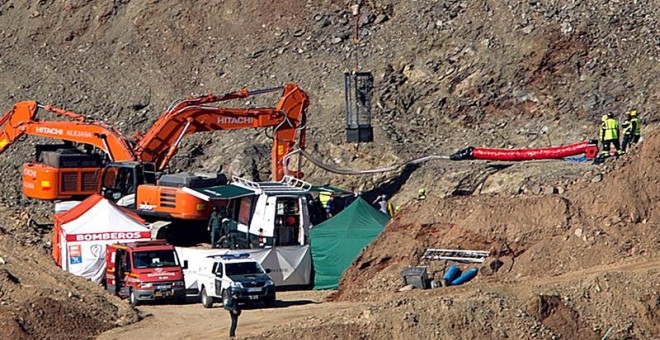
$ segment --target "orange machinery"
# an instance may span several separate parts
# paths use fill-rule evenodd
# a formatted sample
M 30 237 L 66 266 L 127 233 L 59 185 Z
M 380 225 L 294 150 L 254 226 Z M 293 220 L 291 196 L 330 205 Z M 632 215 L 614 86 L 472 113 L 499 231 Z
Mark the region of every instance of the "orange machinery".
M 79 114 L 46 105 L 41 105 L 33 101 L 25 101 L 18 103 L 0 119 L 0 154 L 4 151 L 15 141 L 27 135 L 64 140 L 71 143 L 55 145 L 37 145 L 37 161 L 24 163 L 22 167 L 22 190 L 27 197 L 45 200 L 67 199 L 90 195 L 98 191 L 98 181 L 101 171 L 103 156 L 94 153 L 89 149 L 85 152 L 78 151 L 73 143 L 91 146 L 104 151 L 110 161 L 131 161 L 136 159 L 129 141 L 118 131 L 98 121 L 86 122 L 86 118 Z M 36 118 L 39 108 L 74 121 L 43 121 Z
M 159 217 L 185 219 L 207 219 L 211 211 L 211 206 L 204 201 L 181 190 L 183 186 L 209 186 L 219 184 L 222 178 L 209 178 L 205 180 L 200 178 L 188 177 L 184 174 L 163 176 L 158 182 L 143 180 L 153 177 L 152 170 L 145 168 L 145 164 L 155 164 L 155 172 L 164 170 L 171 158 L 177 151 L 183 137 L 195 133 L 209 131 L 273 127 L 273 139 L 271 169 L 273 180 L 280 180 L 284 177 L 283 157 L 296 147 L 305 148 L 306 110 L 309 104 L 308 96 L 296 84 L 285 84 L 279 87 L 250 91 L 246 89 L 220 96 L 213 94 L 189 98 L 173 103 L 170 107 L 144 136 L 137 134 L 134 152 L 141 163 L 135 162 L 111 163 L 106 166 L 101 180 L 103 196 L 111 198 L 128 198 L 124 205 L 134 208 L 142 215 L 150 215 Z M 210 104 L 272 92 L 284 90 L 275 108 L 231 108 L 211 106 Z M 301 178 L 303 172 L 287 169 L 288 173 Z M 167 178 L 168 185 L 163 184 Z M 132 178 L 134 183 L 127 179 Z
M 245 89 L 219 96 L 212 94 L 187 98 L 173 103 L 144 136 L 136 132 L 136 144 L 134 151 L 139 160 L 156 164 L 157 170 L 164 170 L 170 160 L 177 151 L 183 137 L 200 132 L 274 127 L 271 170 L 273 180 L 281 180 L 284 175 L 282 159 L 295 147 L 304 148 L 306 123 L 306 112 L 309 102 L 307 94 L 294 84 L 285 84 L 277 87 L 250 91 Z M 243 98 L 283 90 L 283 94 L 274 108 L 237 108 L 215 107 L 207 104 Z M 299 172 L 291 170 L 290 174 L 295 177 L 303 177 Z
M 217 184 L 222 178 L 204 180 L 186 181 L 190 178 L 168 176 L 176 181 L 157 180 L 177 150 L 184 137 L 197 132 L 273 127 L 273 142 L 271 172 L 274 180 L 280 180 L 284 175 L 283 157 L 296 147 L 305 148 L 306 110 L 309 104 L 308 95 L 294 84 L 285 84 L 279 87 L 251 91 L 244 89 L 223 95 L 212 94 L 187 98 L 173 103 L 144 136 L 136 132 L 135 141 L 128 141 L 120 132 L 97 121 L 88 122 L 85 117 L 79 114 L 30 101 L 18 103 L 0 119 L 0 153 L 25 134 L 59 139 L 96 148 L 105 152 L 104 163 L 88 149 L 84 152 L 72 152 L 72 147 L 37 145 L 37 161 L 23 164 L 23 192 L 28 197 L 49 200 L 77 198 L 99 192 L 123 205 L 135 209 L 141 214 L 184 219 L 206 219 L 210 213 L 210 206 L 203 201 L 182 191 L 181 186 Z M 275 108 L 228 108 L 208 105 L 280 90 L 284 91 Z M 35 116 L 39 108 L 52 112 L 70 121 L 40 121 Z M 304 176 L 300 171 L 286 170 L 298 178 Z

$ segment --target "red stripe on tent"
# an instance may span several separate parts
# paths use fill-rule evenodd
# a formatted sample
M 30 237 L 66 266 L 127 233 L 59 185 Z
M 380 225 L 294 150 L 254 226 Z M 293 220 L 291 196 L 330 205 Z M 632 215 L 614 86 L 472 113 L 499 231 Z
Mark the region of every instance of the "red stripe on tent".
M 104 200 L 103 195 L 95 194 L 90 196 L 69 210 L 64 212 L 58 213 L 54 215 L 54 219 L 55 225 L 62 225 L 70 222 L 78 218 L 102 200 Z M 123 207 L 117 206 L 115 202 L 110 201 L 111 204 L 118 208 L 124 213 L 133 219 L 142 224 L 146 224 L 145 220 L 140 217 L 139 215 L 132 211 Z

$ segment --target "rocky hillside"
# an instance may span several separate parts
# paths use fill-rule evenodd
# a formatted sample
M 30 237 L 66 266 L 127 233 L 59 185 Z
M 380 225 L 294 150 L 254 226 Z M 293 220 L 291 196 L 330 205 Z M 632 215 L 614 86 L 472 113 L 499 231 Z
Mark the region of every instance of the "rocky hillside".
M 256 88 L 294 81 L 310 93 L 309 146 L 319 157 L 340 167 L 365 168 L 394 163 L 427 153 L 448 153 L 467 145 L 500 147 L 557 145 L 596 137 L 598 118 L 605 110 L 618 113 L 635 106 L 647 124 L 656 120 L 660 93 L 651 75 L 659 73 L 658 10 L 649 1 L 621 2 L 593 1 L 474 1 L 365 1 L 359 23 L 360 40 L 357 45 L 352 42 L 354 19 L 349 10 L 350 1 L 262 1 L 258 4 L 236 0 L 182 2 L 78 1 L 4 1 L 1 8 L 0 32 L 4 40 L 0 61 L 1 97 L 6 109 L 18 100 L 33 99 L 106 119 L 129 135 L 137 128 L 145 131 L 171 101 L 192 93 L 225 92 L 242 87 Z M 262 130 L 218 133 L 190 137 L 174 168 L 217 170 L 221 164 L 240 174 L 267 177 L 269 146 Z M 343 71 L 357 68 L 374 72 L 376 80 L 374 113 L 375 143 L 356 148 L 344 142 Z M 360 183 L 368 190 L 381 184 L 382 178 L 335 178 L 334 182 Z M 329 174 L 306 165 L 310 180 L 327 180 Z M 24 143 L 12 149 L 24 159 L 32 150 Z M 273 99 L 256 102 L 273 106 Z M 7 175 L 16 174 L 5 167 Z
M 596 137 L 600 114 L 637 108 L 645 125 L 657 123 L 660 95 L 657 77 L 660 72 L 660 8 L 654 0 L 615 1 L 595 0 L 486 0 L 470 1 L 448 0 L 362 0 L 357 44 L 352 38 L 356 22 L 348 7 L 356 1 L 238 0 L 158 1 L 96 0 L 0 0 L 0 101 L 3 112 L 20 100 L 33 99 L 105 120 L 128 135 L 148 129 L 172 101 L 192 93 L 223 93 L 245 87 L 253 89 L 294 81 L 309 93 L 308 151 L 335 167 L 365 169 L 390 165 L 428 154 L 446 155 L 469 145 L 495 147 L 529 147 L 565 144 Z M 629 206 L 630 197 L 621 194 L 630 184 L 623 179 L 602 194 L 599 182 L 607 178 L 610 165 L 596 170 L 592 165 L 563 163 L 503 164 L 434 162 L 396 173 L 352 177 L 333 175 L 306 162 L 302 165 L 309 181 L 348 187 L 355 184 L 369 195 L 383 192 L 392 193 L 397 204 L 404 207 L 420 186 L 428 188 L 431 202 L 449 210 L 466 205 L 465 216 L 447 213 L 429 218 L 429 223 L 451 226 L 440 234 L 486 247 L 502 240 L 528 255 L 549 252 L 567 234 L 570 242 L 590 244 L 605 237 L 624 255 L 650 250 L 649 223 L 658 215 L 655 205 Z M 264 130 L 205 133 L 187 139 L 172 166 L 172 170 L 218 170 L 259 179 L 268 178 L 270 143 Z M 26 215 L 19 215 L 16 223 L 7 221 L 0 232 L 0 256 L 8 256 L 10 265 L 0 264 L 2 292 L 17 292 L 13 276 L 30 287 L 31 259 L 45 263 L 50 230 L 25 228 Z M 375 143 L 356 145 L 344 142 L 343 72 L 356 69 L 372 71 L 375 77 L 373 116 Z M 27 138 L 0 155 L 2 216 L 26 212 L 34 219 L 47 222 L 52 205 L 26 200 L 20 193 L 19 171 L 21 163 L 32 158 L 35 138 Z M 29 288 L 8 297 L 1 296 L 11 334 L 45 338 L 49 328 L 31 324 L 24 314 L 32 302 Z M 557 262 L 573 270 L 605 263 L 595 256 L 585 263 L 568 260 L 583 255 L 569 252 L 560 260 L 543 257 L 529 267 L 514 266 L 516 275 L 531 276 L 544 270 L 557 271 Z M 135 317 L 130 311 L 101 307 L 80 312 L 93 318 L 85 333 L 94 334 L 113 325 L 112 319 Z M 482 224 L 498 215 L 529 208 L 536 216 L 518 215 L 520 227 L 531 222 L 536 228 L 523 233 L 499 230 L 508 223 Z M 418 215 L 437 206 L 405 206 L 399 218 L 405 235 L 419 233 Z M 555 329 L 538 334 L 585 338 L 602 335 L 609 325 L 580 323 L 575 334 Z M 318 331 L 353 336 L 363 333 L 352 325 L 340 324 Z M 624 334 L 644 339 L 654 329 L 636 325 Z M 274 97 L 238 102 L 238 106 L 273 106 Z M 97 288 L 78 282 L 83 292 L 73 291 L 73 299 L 83 300 Z M 657 304 L 633 307 L 649 311 L 648 323 L 657 322 Z M 563 304 L 550 297 L 537 303 L 554 307 L 544 311 L 564 310 Z M 615 240 L 618 224 L 641 226 Z M 461 318 L 478 303 L 466 299 L 455 316 Z M 374 334 L 414 334 L 374 325 Z M 638 156 L 619 161 L 629 169 L 643 166 Z M 647 182 L 645 198 L 657 198 L 657 182 Z M 39 265 L 46 275 L 61 278 L 57 268 Z M 72 299 L 65 291 L 58 288 L 55 301 Z M 556 322 L 573 318 L 575 309 L 569 309 Z M 492 325 L 472 334 L 476 337 L 490 334 Z M 529 334 L 521 328 L 505 333 L 510 336 Z M 466 231 L 467 222 L 475 222 L 478 231 Z M 609 216 L 610 201 L 620 212 Z M 634 298 L 618 295 L 607 303 Z M 617 285 L 631 281 L 619 275 Z M 455 329 L 469 329 L 465 324 L 455 324 Z M 571 187 L 572 197 L 560 196 Z M 390 301 L 379 306 L 389 311 Z M 500 313 L 495 305 L 487 313 Z M 77 302 L 70 308 L 84 308 Z M 513 203 L 505 197 L 517 196 Z

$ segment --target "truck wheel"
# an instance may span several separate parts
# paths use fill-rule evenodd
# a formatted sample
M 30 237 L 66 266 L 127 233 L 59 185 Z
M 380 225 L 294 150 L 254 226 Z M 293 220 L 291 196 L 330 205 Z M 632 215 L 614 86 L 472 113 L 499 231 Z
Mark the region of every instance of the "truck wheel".
M 132 290 L 130 292 L 129 298 L 131 305 L 136 306 L 138 306 L 140 302 L 137 298 L 137 294 Z
M 276 299 L 275 295 L 271 295 L 273 296 L 268 296 L 264 301 L 265 306 L 271 308 L 269 307 L 273 307 L 275 305 Z
M 200 296 L 201 302 L 204 308 L 211 308 L 213 305 L 213 298 L 208 296 L 204 286 L 202 289 L 200 293 Z

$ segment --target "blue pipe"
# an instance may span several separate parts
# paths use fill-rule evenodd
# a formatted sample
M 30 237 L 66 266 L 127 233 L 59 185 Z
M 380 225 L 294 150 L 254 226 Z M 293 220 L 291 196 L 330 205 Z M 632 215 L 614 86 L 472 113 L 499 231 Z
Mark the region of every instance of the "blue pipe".
M 450 282 L 449 286 L 450 285 L 460 285 L 469 281 L 474 278 L 477 274 L 479 268 L 473 267 L 454 280 Z
M 461 275 L 461 270 L 454 264 L 452 264 L 446 272 L 443 278 L 447 283 L 449 283 L 453 281 Z

